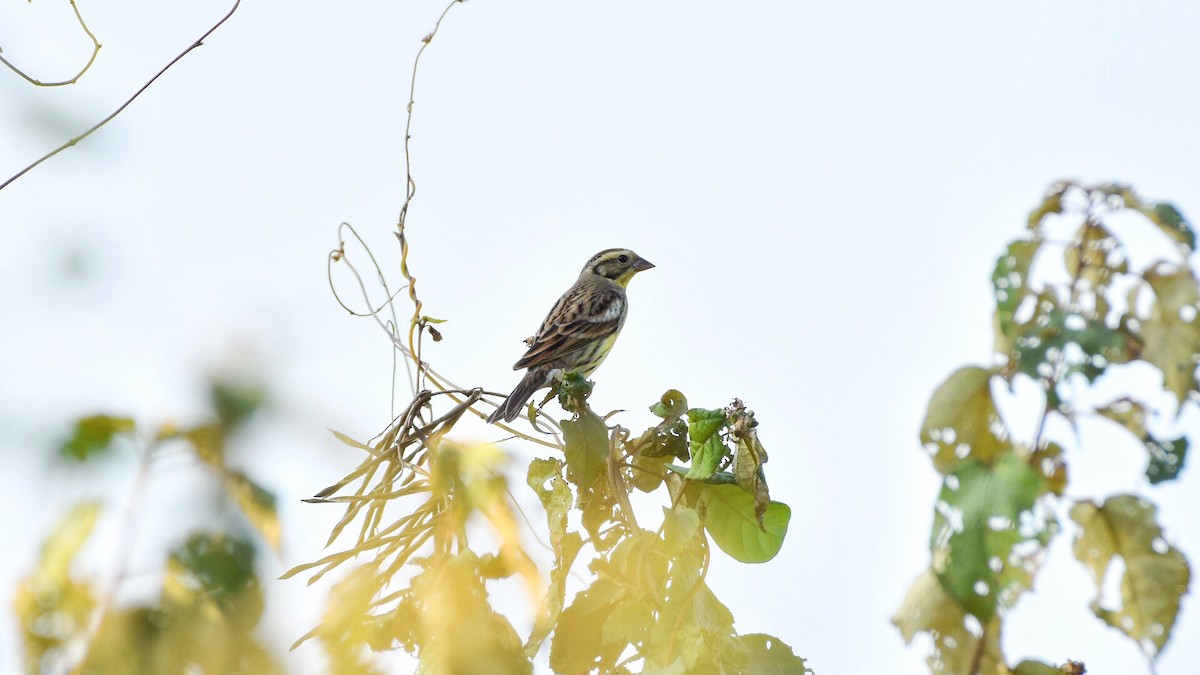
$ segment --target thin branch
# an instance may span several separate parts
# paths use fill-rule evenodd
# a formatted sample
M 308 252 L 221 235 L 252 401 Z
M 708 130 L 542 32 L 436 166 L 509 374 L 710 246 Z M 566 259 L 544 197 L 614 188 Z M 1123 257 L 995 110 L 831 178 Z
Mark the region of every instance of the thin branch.
M 125 579 L 139 523 L 138 517 L 141 512 L 141 505 L 145 495 L 151 466 L 156 456 L 156 451 L 159 446 L 155 444 L 146 449 L 141 456 L 122 517 L 112 564 L 103 594 L 89 621 L 83 652 L 78 662 L 71 670 L 72 675 L 81 672 L 96 637 L 111 608 L 118 590 Z
M 101 48 L 101 44 L 86 24 L 80 12 L 75 0 L 68 0 L 74 12 L 78 22 L 84 32 L 92 42 L 92 53 L 83 68 L 70 79 L 56 82 L 42 82 L 33 78 L 2 56 L 0 56 L 0 61 L 16 74 L 35 86 L 46 87 L 56 87 L 74 84 L 89 70 L 94 63 Z
M 227 14 L 216 23 L 198 39 L 168 63 L 112 113 L 83 133 L 71 139 L 37 160 L 0 184 L 0 191 L 45 161 L 66 149 L 75 145 L 105 125 L 123 111 L 161 76 L 176 63 L 192 51 L 202 45 L 205 40 L 231 17 L 240 5 L 240 0 L 236 0 Z

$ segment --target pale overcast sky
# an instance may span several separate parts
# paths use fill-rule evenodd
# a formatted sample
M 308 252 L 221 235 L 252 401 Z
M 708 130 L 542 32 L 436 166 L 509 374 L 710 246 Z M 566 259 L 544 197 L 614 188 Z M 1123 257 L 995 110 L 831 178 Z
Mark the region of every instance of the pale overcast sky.
M 597 376 L 596 408 L 627 407 L 626 426 L 649 424 L 645 406 L 674 386 L 695 405 L 718 407 L 737 395 L 758 413 L 773 495 L 793 507 L 790 533 L 777 559 L 748 567 L 717 556 L 709 580 L 745 632 L 769 632 L 786 641 L 821 675 L 926 673 L 923 644 L 907 648 L 888 620 L 928 561 L 927 540 L 939 481 L 916 438 L 928 396 L 954 368 L 992 359 L 990 269 L 1047 186 L 1059 178 L 1125 181 L 1200 218 L 1199 5 L 1192 2 L 633 2 L 471 1 L 453 10 L 421 64 L 413 144 L 418 196 L 409 218 L 413 268 L 428 314 L 450 320 L 427 359 L 462 384 L 509 390 L 521 344 L 590 254 L 611 246 L 631 247 L 658 266 L 631 284 L 631 315 L 619 344 Z M 334 514 L 300 502 L 359 460 L 325 432 L 326 427 L 367 438 L 388 420 L 391 356 L 375 326 L 341 312 L 328 292 L 324 262 L 342 220 L 356 225 L 399 280 L 392 228 L 403 196 L 403 126 L 411 59 L 443 2 L 294 3 L 251 2 L 106 128 L 0 192 L 0 373 L 0 475 L 5 475 L 6 555 L 0 558 L 0 673 L 19 669 L 17 636 L 11 610 L 14 585 L 35 563 L 40 538 L 80 495 L 108 495 L 114 519 L 133 468 L 114 462 L 108 483 L 82 483 L 43 458 L 67 421 L 100 408 L 144 420 L 188 419 L 202 411 L 201 375 L 236 353 L 257 354 L 278 396 L 283 421 L 254 431 L 252 466 L 279 495 L 287 540 L 282 560 L 266 561 L 265 578 L 317 556 Z M 79 7 L 104 46 L 92 70 L 76 86 L 42 91 L 0 70 L 0 180 L 104 116 L 228 9 L 228 3 L 83 2 Z M 1070 527 L 1051 548 L 1048 565 L 1005 624 L 1008 658 L 1081 659 L 1097 674 L 1147 672 L 1137 647 L 1090 615 L 1091 581 L 1070 553 Z M 1072 498 L 1132 491 L 1157 501 L 1167 538 L 1200 562 L 1200 494 L 1194 465 L 1175 483 L 1152 489 L 1141 475 L 1145 455 L 1114 438 L 1111 449 L 1073 458 Z M 0 49 L 39 78 L 70 76 L 88 53 L 65 1 L 0 5 Z M 271 644 L 286 646 L 319 616 L 327 587 L 269 581 Z M 1200 661 L 1200 618 L 1189 596 L 1157 674 L 1189 675 Z M 163 474 L 151 493 L 150 531 L 192 514 Z M 162 542 L 147 534 L 134 552 L 135 565 L 153 568 Z M 287 658 L 295 672 L 321 672 L 319 652 L 309 647 Z M 463 431 L 469 438 L 496 438 L 480 425 Z M 107 524 L 92 560 L 102 567 Z

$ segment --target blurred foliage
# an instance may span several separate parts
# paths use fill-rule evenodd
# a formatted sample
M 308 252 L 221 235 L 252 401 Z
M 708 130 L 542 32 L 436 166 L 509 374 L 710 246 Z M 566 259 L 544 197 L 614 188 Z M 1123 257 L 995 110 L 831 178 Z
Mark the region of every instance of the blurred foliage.
M 737 635 L 731 615 L 705 582 L 711 554 L 707 534 L 726 552 L 742 562 L 767 562 L 780 550 L 790 516 L 788 506 L 770 500 L 763 468 L 767 456 L 757 435 L 754 414 L 738 401 L 723 409 L 688 408 L 684 395 L 672 389 L 650 408 L 663 421 L 636 437 L 596 415 L 586 403 L 593 384 L 569 372 L 558 387 L 559 401 L 573 418 L 556 423 L 535 415 L 535 422 L 560 429 L 556 444 L 518 434 L 556 448 L 562 457 L 535 458 L 528 464 L 526 481 L 543 506 L 553 563 L 545 575 L 526 550 L 505 475 L 509 458 L 493 445 L 464 445 L 445 438 L 454 425 L 483 396 L 480 390 L 424 391 L 370 444 L 336 434 L 345 443 L 367 454 L 352 473 L 307 501 L 345 504 L 345 512 L 329 539 L 332 544 L 353 521 L 359 524 L 353 545 L 284 574 L 311 573 L 310 582 L 354 558 L 361 564 L 333 587 L 325 619 L 298 642 L 317 637 L 339 673 L 376 673 L 370 652 L 401 648 L 420 660 L 419 673 L 530 673 L 538 653 L 549 643 L 549 665 L 555 672 L 654 673 L 800 673 L 808 671 L 789 646 L 771 635 Z M 523 640 L 510 619 L 489 602 L 489 583 L 511 577 L 524 588 L 536 619 Z M 639 526 L 628 499 L 634 489 L 664 494 L 661 522 L 655 532 Z M 585 588 L 568 598 L 567 577 L 578 572 L 585 547 L 589 550 Z M 448 401 L 448 409 L 435 410 L 435 401 Z M 352 494 L 338 494 L 355 482 Z
M 1029 659 L 1010 669 L 1000 645 L 1006 613 L 1032 585 L 1049 544 L 1061 529 L 1055 511 L 1066 505 L 1076 526 L 1075 555 L 1088 568 L 1097 586 L 1092 613 L 1133 640 L 1152 662 L 1167 644 L 1190 580 L 1190 568 L 1182 553 L 1165 540 L 1152 503 L 1136 495 L 1112 495 L 1101 503 L 1064 497 L 1069 486 L 1068 455 L 1083 457 L 1081 424 L 1116 424 L 1128 431 L 1149 456 L 1145 476 L 1151 486 L 1178 478 L 1190 443 L 1186 434 L 1167 441 L 1149 420 L 1178 419 L 1184 408 L 1200 401 L 1196 372 L 1200 359 L 1200 284 L 1188 261 L 1196 243 L 1193 228 L 1173 205 L 1145 201 L 1124 185 L 1055 184 L 1029 218 L 1027 235 L 1011 243 L 997 261 L 993 274 L 996 366 L 966 366 L 953 373 L 933 394 L 919 435 L 944 483 L 934 507 L 930 568 L 915 581 L 893 620 L 906 642 L 925 632 L 933 641 L 928 663 L 933 674 L 1082 673 L 1084 665 L 1073 661 L 1058 667 Z M 1131 392 L 1107 404 L 1089 408 L 1080 393 L 1127 368 L 1153 368 L 1176 404 L 1163 409 Z M 1044 401 L 1035 436 L 1027 443 L 1016 439 L 999 411 L 994 392 L 1006 387 L 1012 392 L 1019 379 L 1035 382 Z M 1175 256 L 1134 268 L 1122 238 L 1153 237 L 1157 231 Z M 1100 592 L 1111 574 L 1119 574 L 1120 598 L 1115 607 L 1104 604 Z M 1075 432 L 1073 439 L 1051 439 L 1047 421 L 1061 419 Z M 1065 653 L 1085 646 L 1062 645 Z
M 129 418 L 99 415 L 79 419 L 70 437 L 61 444 L 59 453 L 83 463 L 109 452 L 118 438 L 137 455 L 137 468 L 113 550 L 111 568 L 101 573 L 80 555 L 105 509 L 102 502 L 86 502 L 73 508 L 48 537 L 37 568 L 17 588 L 15 610 L 22 627 L 26 668 L 28 673 L 273 673 L 281 669 L 253 635 L 264 610 L 264 598 L 254 565 L 263 544 L 278 550 L 282 537 L 275 509 L 275 496 L 241 470 L 227 467 L 225 451 L 237 429 L 261 408 L 267 397 L 263 388 L 216 379 L 209 388 L 214 409 L 212 418 L 183 429 L 168 424 L 149 432 Z M 144 605 L 117 604 L 120 586 L 127 574 L 128 551 L 143 510 L 138 508 L 156 459 L 170 448 L 193 454 L 224 488 L 222 499 L 237 506 L 261 540 L 252 540 L 239 533 L 242 528 L 211 527 L 189 535 L 164 557 L 158 601 Z

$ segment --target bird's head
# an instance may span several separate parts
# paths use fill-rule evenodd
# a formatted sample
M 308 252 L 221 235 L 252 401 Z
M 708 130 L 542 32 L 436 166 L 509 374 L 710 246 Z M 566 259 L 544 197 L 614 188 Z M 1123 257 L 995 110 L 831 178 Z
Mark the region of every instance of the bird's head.
M 583 274 L 592 274 L 609 279 L 623 287 L 639 272 L 654 268 L 653 264 L 639 256 L 630 249 L 614 248 L 602 251 L 594 255 L 584 267 Z

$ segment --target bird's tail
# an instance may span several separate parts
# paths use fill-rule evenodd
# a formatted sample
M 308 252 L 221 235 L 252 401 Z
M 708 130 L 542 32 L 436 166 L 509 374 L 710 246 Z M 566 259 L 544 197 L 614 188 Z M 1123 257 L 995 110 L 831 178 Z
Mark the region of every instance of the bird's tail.
M 487 419 L 487 423 L 495 423 L 501 420 L 511 422 L 519 416 L 526 403 L 534 392 L 546 385 L 547 376 L 545 372 L 531 368 L 525 375 L 513 391 Z

